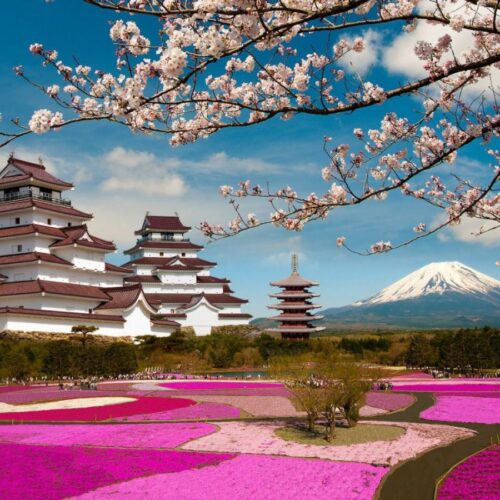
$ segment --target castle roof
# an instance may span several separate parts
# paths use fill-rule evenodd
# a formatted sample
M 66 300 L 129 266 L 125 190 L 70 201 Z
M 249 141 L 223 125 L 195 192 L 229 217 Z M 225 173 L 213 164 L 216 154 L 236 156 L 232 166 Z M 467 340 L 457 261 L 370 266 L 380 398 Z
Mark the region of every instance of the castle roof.
M 142 228 L 139 230 L 135 231 L 135 234 L 142 234 L 150 232 L 177 232 L 184 233 L 190 230 L 192 228 L 183 225 L 178 216 L 157 216 L 148 214 L 145 217 Z
M 170 293 L 156 293 L 154 294 L 146 294 L 148 301 L 153 304 L 161 304 L 165 303 L 172 304 L 177 304 L 180 306 L 186 305 L 192 302 L 194 298 L 204 295 L 208 302 L 215 305 L 218 304 L 226 304 L 231 303 L 238 304 L 247 303 L 248 301 L 225 293 L 219 294 L 196 294 Z
M 177 256 L 173 257 L 144 257 L 130 261 L 124 264 L 125 267 L 140 265 L 149 266 L 154 266 L 164 270 L 165 267 L 177 265 L 188 266 L 194 268 L 206 268 L 215 266 L 216 262 L 211 262 L 203 259 L 195 258 L 186 258 Z
M 134 305 L 143 292 L 141 285 L 137 284 L 120 287 L 108 287 L 104 289 L 106 294 L 110 297 L 110 299 L 96 307 L 95 310 L 118 309 L 127 309 Z M 145 299 L 152 312 L 156 312 L 153 306 Z
M 132 274 L 134 270 L 127 269 L 123 267 L 114 265 L 106 262 L 105 265 L 105 269 L 107 272 L 125 274 Z
M 76 297 L 105 301 L 110 300 L 110 296 L 101 288 L 94 286 L 36 279 L 38 280 L 11 282 L 4 283 L 0 285 L 0 296 L 11 296 L 31 294 L 51 294 Z
M 30 234 L 41 234 L 49 236 L 57 239 L 61 239 L 65 238 L 65 234 L 60 228 L 49 226 L 34 223 L 32 224 L 23 225 L 1 228 L 0 229 L 0 238 L 4 238 L 22 236 Z
M 125 277 L 125 281 L 127 282 L 134 283 L 160 283 L 160 279 L 156 276 L 152 275 L 132 275 L 134 276 L 129 276 Z M 129 272 L 134 272 L 131 270 L 129 270 Z
M 0 256 L 0 266 L 18 265 L 19 264 L 34 262 L 43 262 L 55 264 L 66 265 L 72 266 L 71 263 L 57 256 L 48 253 L 42 252 L 29 252 L 25 253 L 20 253 L 5 255 Z
M 0 307 L 0 314 L 25 315 L 39 317 L 53 317 L 57 318 L 82 319 L 93 323 L 96 322 L 125 322 L 124 318 L 120 315 L 103 315 L 88 313 L 82 313 L 66 311 L 45 310 L 20 307 Z
M 203 249 L 203 246 L 197 245 L 188 241 L 167 241 L 149 240 L 142 242 L 138 243 L 133 247 L 123 252 L 125 254 L 130 254 L 144 248 L 150 248 L 162 250 L 166 249 L 169 250 L 171 249 L 176 250 L 199 250 Z
M 17 170 L 0 178 L 0 187 L 5 187 L 8 185 L 34 180 L 38 181 L 44 184 L 54 185 L 63 189 L 68 189 L 73 187 L 73 184 L 64 181 L 52 175 L 46 170 L 44 165 L 23 160 L 12 157 L 8 160 L 7 166 L 3 170 L 7 169 L 12 165 Z
M 9 201 L 0 203 L 0 213 L 7 213 L 19 211 L 29 208 L 39 209 L 45 211 L 59 213 L 77 218 L 86 219 L 90 219 L 94 216 L 91 214 L 82 212 L 68 205 L 38 200 L 32 198 L 22 199 L 23 200 Z
M 82 225 L 78 226 L 74 226 L 61 228 L 61 231 L 65 234 L 65 238 L 52 244 L 50 248 L 57 247 L 71 246 L 76 245 L 83 246 L 110 251 L 116 250 L 114 243 L 94 236 L 89 233 L 86 225 Z

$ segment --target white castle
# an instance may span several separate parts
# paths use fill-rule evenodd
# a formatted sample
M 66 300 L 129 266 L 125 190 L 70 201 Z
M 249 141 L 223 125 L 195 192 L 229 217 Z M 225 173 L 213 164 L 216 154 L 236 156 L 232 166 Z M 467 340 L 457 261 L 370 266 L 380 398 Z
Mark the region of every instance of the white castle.
M 75 209 L 69 201 L 62 198 L 62 192 L 73 189 L 73 185 L 51 175 L 42 164 L 32 163 L 12 157 L 0 172 L 0 330 L 70 333 L 73 326 L 82 324 L 98 327 L 98 334 L 114 336 L 133 336 L 146 335 L 167 336 L 180 327 L 193 327 L 197 335 L 208 335 L 214 326 L 247 325 L 252 315 L 241 313 L 241 305 L 248 301 L 232 296 L 229 280 L 210 276 L 210 270 L 217 264 L 198 258 L 198 252 L 204 248 L 194 244 L 184 236 L 191 229 L 182 224 L 178 216 L 158 216 L 146 215 L 142 228 L 135 233 L 139 238 L 134 247 L 126 251 L 131 259 L 121 267 L 105 262 L 106 254 L 117 251 L 113 243 L 90 234 L 85 222 L 92 219 L 92 215 Z

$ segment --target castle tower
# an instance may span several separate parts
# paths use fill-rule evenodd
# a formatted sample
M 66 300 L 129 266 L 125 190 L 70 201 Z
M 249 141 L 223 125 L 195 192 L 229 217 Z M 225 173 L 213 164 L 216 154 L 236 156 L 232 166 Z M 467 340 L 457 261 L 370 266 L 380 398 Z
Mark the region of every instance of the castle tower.
M 292 271 L 290 276 L 283 280 L 271 283 L 271 286 L 281 287 L 282 291 L 269 296 L 274 298 L 279 299 L 279 303 L 268 306 L 268 308 L 280 311 L 279 315 L 268 318 L 279 322 L 279 327 L 267 330 L 271 332 L 280 332 L 283 339 L 297 340 L 309 338 L 310 333 L 324 330 L 324 327 L 315 327 L 312 322 L 323 318 L 323 316 L 313 314 L 313 310 L 322 307 L 312 303 L 311 299 L 319 296 L 319 294 L 310 292 L 308 288 L 319 285 L 318 283 L 304 279 L 298 272 L 298 258 L 296 254 L 292 254 Z

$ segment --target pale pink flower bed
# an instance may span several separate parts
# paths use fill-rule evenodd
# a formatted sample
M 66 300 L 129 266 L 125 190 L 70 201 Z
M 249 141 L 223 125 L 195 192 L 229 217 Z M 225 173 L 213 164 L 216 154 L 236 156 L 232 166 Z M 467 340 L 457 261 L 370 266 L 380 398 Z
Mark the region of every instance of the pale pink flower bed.
M 500 424 L 500 398 L 485 398 L 461 396 L 455 396 L 439 395 L 435 404 L 421 413 L 420 417 L 427 420 L 476 423 L 491 424 Z
M 116 424 L 92 424 L 59 425 L 37 424 L 9 425 L 0 425 L 0 442 L 36 445 L 83 446 L 142 448 L 154 449 L 165 448 L 175 448 L 189 441 L 212 433 L 217 431 L 217 427 L 210 424 L 199 422 L 191 423 L 139 424 L 130 425 Z
M 233 455 L 224 454 L 190 453 L 168 450 L 151 450 L 92 448 L 73 446 L 37 446 L 18 444 L 0 444 L 0 489 L 2 498 L 13 500 L 22 500 L 33 499 L 56 500 L 78 495 L 115 483 L 159 473 L 175 473 L 188 469 L 201 467 L 233 458 Z
M 500 392 L 500 385 L 498 382 L 480 383 L 471 382 L 467 383 L 462 382 L 458 383 L 448 382 L 442 381 L 444 382 L 438 382 L 426 383 L 427 382 L 407 384 L 394 383 L 393 391 L 416 392 L 432 392 L 455 391 L 483 391 Z
M 375 391 L 367 393 L 366 404 L 371 407 L 378 408 L 389 411 L 393 411 L 403 409 L 409 406 L 415 402 L 415 397 L 407 394 L 398 394 L 382 391 Z
M 178 500 L 274 500 L 282 498 L 297 500 L 325 498 L 343 500 L 366 499 L 373 498 L 377 487 L 389 468 L 357 463 L 346 463 L 283 457 L 241 455 L 213 466 L 182 471 L 175 474 L 160 474 L 130 481 L 99 489 L 78 498 L 81 499 L 100 499 L 109 497 L 135 499 L 164 499 L 170 496 Z
M 402 461 L 410 459 L 434 447 L 445 446 L 457 440 L 475 435 L 474 431 L 456 427 L 436 425 L 403 423 L 375 422 L 366 421 L 366 423 L 381 425 L 395 425 L 405 428 L 406 432 L 396 440 L 388 441 L 381 441 L 350 445 L 334 446 L 307 445 L 283 440 L 276 435 L 275 431 L 283 425 L 265 422 L 256 423 L 250 422 L 218 422 L 219 432 L 201 438 L 183 445 L 184 449 L 200 451 L 225 452 L 237 452 L 254 454 L 277 455 L 318 458 L 339 461 L 353 461 L 388 466 L 393 466 Z
M 200 403 L 193 406 L 178 409 L 164 412 L 141 414 L 143 415 L 135 415 L 128 417 L 123 417 L 113 420 L 120 421 L 133 421 L 156 420 L 186 420 L 227 419 L 236 419 L 240 417 L 241 413 L 240 409 L 220 403 Z
M 243 410 L 253 416 L 268 417 L 303 416 L 305 414 L 296 410 L 289 399 L 284 397 L 252 396 L 235 396 L 213 395 L 194 395 L 190 398 L 197 401 L 220 403 L 234 406 Z
M 386 410 L 365 405 L 365 406 L 361 407 L 359 411 L 360 416 L 365 418 L 368 417 L 376 416 L 388 413 L 388 410 Z

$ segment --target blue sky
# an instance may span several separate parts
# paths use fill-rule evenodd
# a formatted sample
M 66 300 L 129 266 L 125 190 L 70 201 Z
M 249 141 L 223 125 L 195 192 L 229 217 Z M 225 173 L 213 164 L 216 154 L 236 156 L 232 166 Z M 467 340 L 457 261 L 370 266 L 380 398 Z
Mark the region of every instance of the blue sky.
M 90 123 L 37 137 L 31 136 L 0 151 L 2 161 L 13 150 L 19 157 L 44 158 L 46 164 L 64 179 L 75 182 L 76 190 L 68 195 L 77 207 L 94 213 L 95 221 L 90 225 L 97 235 L 115 240 L 121 251 L 134 243 L 133 231 L 139 226 L 146 211 L 167 215 L 177 211 L 184 222 L 194 226 L 202 220 L 226 223 L 234 214 L 217 192 L 220 184 L 233 184 L 246 177 L 264 186 L 268 182 L 276 189 L 289 183 L 302 192 L 327 190 L 319 171 L 328 162 L 322 150 L 324 135 L 333 136 L 336 142 L 350 141 L 355 126 L 376 126 L 388 107 L 376 107 L 369 111 L 348 116 L 325 118 L 297 117 L 285 123 L 278 119 L 255 127 L 229 130 L 195 144 L 172 149 L 165 137 L 146 137 L 130 133 L 126 128 L 104 123 Z M 259 316 L 265 314 L 270 290 L 268 283 L 289 273 L 291 252 L 299 252 L 301 274 L 320 282 L 321 303 L 325 306 L 341 306 L 366 297 L 421 266 L 434 261 L 457 260 L 499 279 L 499 268 L 494 265 L 498 258 L 499 240 L 493 236 L 486 239 L 471 238 L 469 225 L 424 239 L 409 247 L 383 255 L 359 257 L 335 246 L 337 235 L 345 235 L 352 246 L 362 249 L 379 240 L 400 241 L 412 236 L 411 228 L 419 222 L 431 222 L 439 213 L 424 204 L 394 195 L 385 202 L 371 202 L 365 206 L 340 210 L 324 222 L 315 222 L 298 234 L 267 227 L 208 245 L 202 256 L 220 263 L 214 274 L 232 279 L 236 295 L 250 299 L 247 311 Z M 0 24 L 0 45 L 5 48 L 0 54 L 0 110 L 4 121 L 17 115 L 26 122 L 34 109 L 55 107 L 49 99 L 14 75 L 12 68 L 21 63 L 32 78 L 45 84 L 59 83 L 53 73 L 41 67 L 40 61 L 28 52 L 29 43 L 39 42 L 57 50 L 69 64 L 73 56 L 85 63 L 107 70 L 114 70 L 114 56 L 108 22 L 115 14 L 90 7 L 80 0 L 58 0 L 48 3 L 43 0 L 27 0 L 4 4 Z M 470 148 L 456 168 L 480 168 L 484 158 L 480 149 Z M 411 98 L 392 103 L 398 111 L 418 104 Z M 378 49 L 390 47 L 391 32 L 376 40 Z M 118 264 L 127 260 L 119 252 L 109 258 Z M 248 210 L 269 214 L 267 207 L 254 207 L 253 201 Z M 203 236 L 195 231 L 190 235 L 195 242 L 204 242 Z M 376 76 L 396 68 L 375 69 Z M 391 54 L 391 61 L 397 61 L 397 54 Z M 396 79 L 404 80 L 403 71 Z

